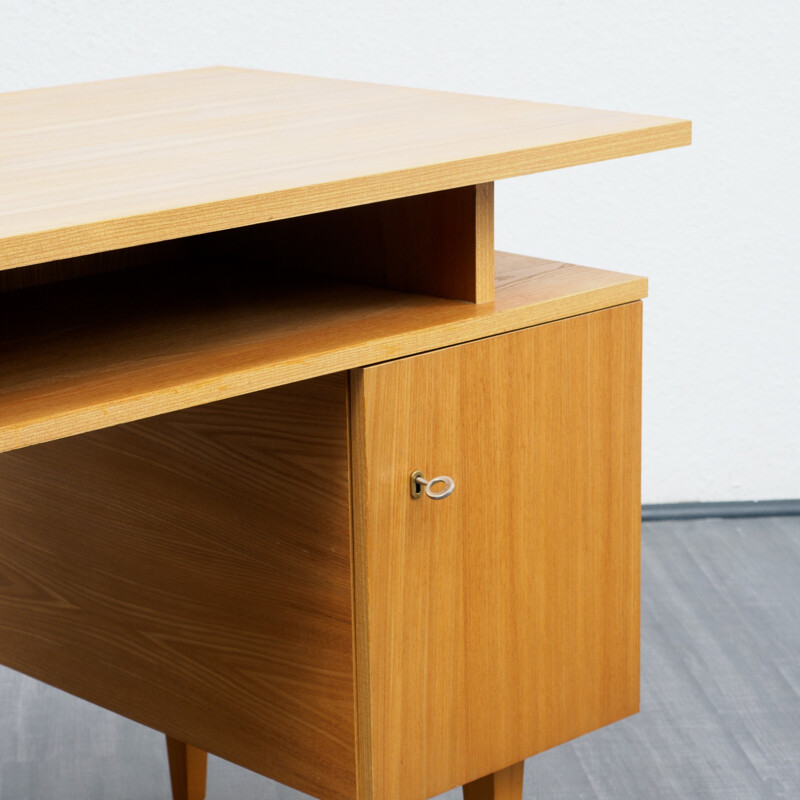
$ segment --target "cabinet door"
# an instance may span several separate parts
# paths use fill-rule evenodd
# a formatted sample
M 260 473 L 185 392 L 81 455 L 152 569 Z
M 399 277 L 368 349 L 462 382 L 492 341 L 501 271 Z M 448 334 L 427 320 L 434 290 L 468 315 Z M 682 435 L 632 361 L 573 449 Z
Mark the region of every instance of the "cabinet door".
M 429 798 L 639 710 L 639 610 L 641 303 L 634 303 L 354 371 L 351 384 L 358 719 L 362 797 L 388 800 Z M 456 490 L 444 500 L 412 499 L 408 483 L 413 470 L 422 470 L 426 478 L 444 474 L 454 478 Z

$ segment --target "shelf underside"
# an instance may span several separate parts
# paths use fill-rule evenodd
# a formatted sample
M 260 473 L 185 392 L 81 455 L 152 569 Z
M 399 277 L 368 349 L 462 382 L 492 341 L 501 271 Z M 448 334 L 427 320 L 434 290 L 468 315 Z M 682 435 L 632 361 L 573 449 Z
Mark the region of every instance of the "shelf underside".
M 297 381 L 521 328 L 640 299 L 648 290 L 645 278 L 498 252 L 495 303 L 475 304 L 322 279 L 278 285 L 263 267 L 172 264 L 165 283 L 163 266 L 111 273 L 0 294 L 0 452 Z

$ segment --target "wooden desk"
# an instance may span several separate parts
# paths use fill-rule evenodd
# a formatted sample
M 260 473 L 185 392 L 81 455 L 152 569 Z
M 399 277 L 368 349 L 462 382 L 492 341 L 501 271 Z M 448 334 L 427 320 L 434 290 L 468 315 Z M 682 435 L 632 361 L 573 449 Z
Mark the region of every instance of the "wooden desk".
M 325 800 L 422 800 L 464 783 L 467 800 L 519 800 L 524 758 L 638 710 L 640 390 L 642 278 L 493 251 L 493 180 L 690 143 L 690 124 L 679 120 L 223 68 L 6 94 L 0 100 L 0 655 L 2 663 L 167 733 L 175 798 L 202 798 L 208 751 Z M 411 478 L 452 477 L 453 494 L 434 501 Z

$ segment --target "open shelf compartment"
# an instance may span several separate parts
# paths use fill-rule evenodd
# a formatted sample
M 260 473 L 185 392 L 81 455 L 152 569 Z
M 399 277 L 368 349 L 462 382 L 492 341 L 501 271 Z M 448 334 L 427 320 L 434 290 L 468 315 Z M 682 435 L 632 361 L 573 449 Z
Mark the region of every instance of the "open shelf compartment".
M 4 451 L 411 354 L 637 300 L 646 295 L 645 278 L 510 254 L 496 253 L 495 302 L 479 304 L 396 291 L 327 278 L 280 282 L 251 265 L 196 265 L 183 262 L 130 269 L 0 293 L 0 451 Z

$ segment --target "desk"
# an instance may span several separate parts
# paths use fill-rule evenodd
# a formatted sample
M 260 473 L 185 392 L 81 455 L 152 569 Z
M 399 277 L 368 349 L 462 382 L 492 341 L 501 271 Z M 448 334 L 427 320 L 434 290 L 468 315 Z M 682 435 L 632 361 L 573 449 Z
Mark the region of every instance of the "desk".
M 520 800 L 524 758 L 637 711 L 639 691 L 639 495 L 642 278 L 494 251 L 493 180 L 689 144 L 690 124 L 679 120 L 225 68 L 215 68 L 0 95 L 0 343 L 0 662 L 166 733 L 175 800 L 202 798 L 208 751 L 324 800 L 423 800 L 462 784 L 468 800 Z M 413 475 L 450 477 L 456 487 L 445 499 L 430 498 Z

